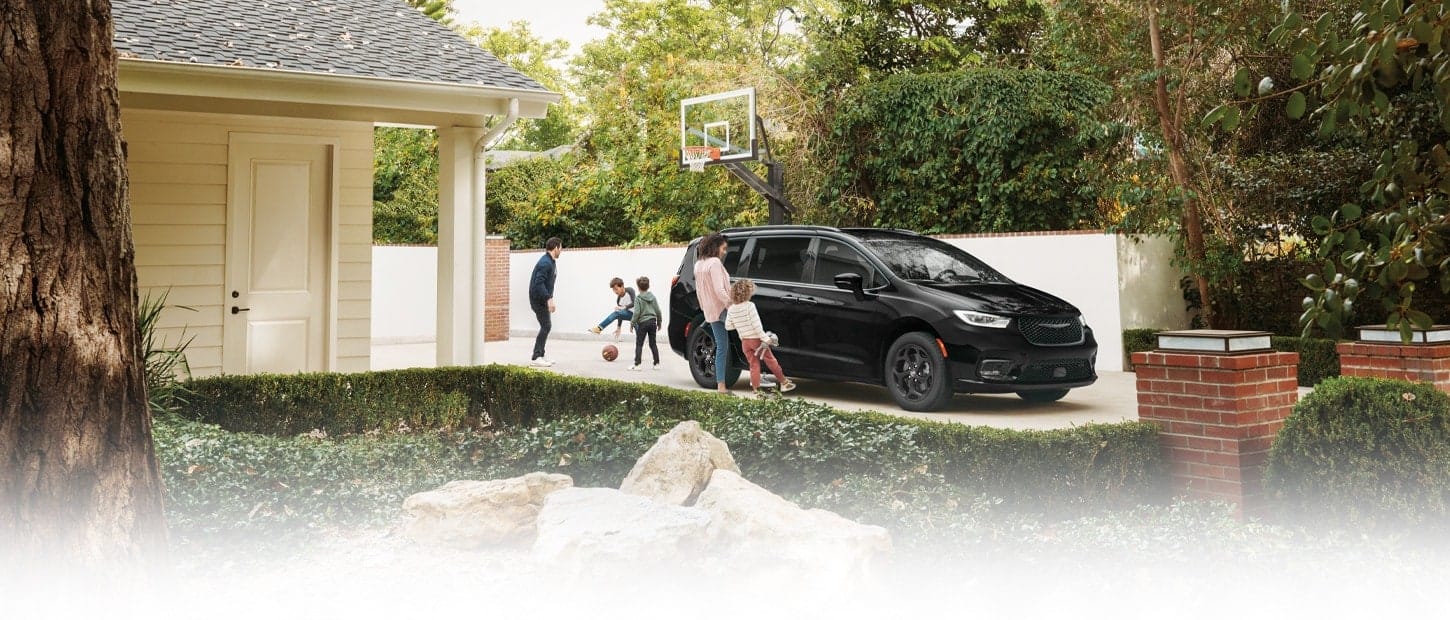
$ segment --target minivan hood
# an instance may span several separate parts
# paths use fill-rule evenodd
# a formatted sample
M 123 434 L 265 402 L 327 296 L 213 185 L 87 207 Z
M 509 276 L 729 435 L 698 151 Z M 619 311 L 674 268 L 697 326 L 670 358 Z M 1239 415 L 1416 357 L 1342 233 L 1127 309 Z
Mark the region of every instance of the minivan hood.
M 973 310 L 1010 316 L 1037 315 L 1077 315 L 1081 312 L 1071 304 L 1049 293 L 1017 283 L 968 283 L 964 284 L 924 284 L 923 286 L 941 294 L 947 302 L 959 306 L 954 309 Z

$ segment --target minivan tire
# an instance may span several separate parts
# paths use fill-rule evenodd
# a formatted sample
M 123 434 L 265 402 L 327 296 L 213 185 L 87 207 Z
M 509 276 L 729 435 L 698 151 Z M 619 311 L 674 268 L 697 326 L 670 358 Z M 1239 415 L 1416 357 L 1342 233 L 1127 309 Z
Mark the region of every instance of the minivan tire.
M 715 369 L 714 341 L 712 332 L 708 324 L 694 323 L 687 341 L 685 352 L 692 377 L 699 386 L 712 389 L 717 388 Z M 728 388 L 737 382 L 741 373 L 741 369 L 730 366 L 725 371 L 725 384 Z
M 902 408 L 911 411 L 938 411 L 949 403 L 953 394 L 951 373 L 935 337 L 927 332 L 909 332 L 897 338 L 889 348 L 885 359 L 883 371 L 885 382 L 892 397 Z
M 1046 390 L 1018 391 L 1017 394 L 1020 398 L 1028 402 L 1035 403 L 1048 403 L 1055 402 L 1062 399 L 1069 393 L 1069 389 L 1050 389 Z

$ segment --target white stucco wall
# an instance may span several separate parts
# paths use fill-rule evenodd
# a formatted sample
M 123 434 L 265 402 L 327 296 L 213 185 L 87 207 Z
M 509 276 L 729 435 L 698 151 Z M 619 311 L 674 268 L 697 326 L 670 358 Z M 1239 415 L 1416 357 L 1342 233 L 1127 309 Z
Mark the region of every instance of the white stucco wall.
M 392 344 L 434 342 L 436 337 L 437 283 L 438 254 L 436 246 L 373 246 L 372 311 L 371 340 L 379 344 Z
M 1172 241 L 1164 236 L 1142 240 L 1101 233 L 1066 233 L 987 236 L 958 236 L 943 239 L 978 256 L 1013 279 L 1063 298 L 1080 308 L 1099 339 L 1098 370 L 1119 371 L 1123 366 L 1121 330 L 1136 327 L 1184 328 L 1188 321 L 1177 286 L 1178 270 L 1171 265 Z M 628 249 L 610 248 L 566 249 L 560 259 L 555 293 L 558 310 L 553 317 L 553 338 L 586 338 L 586 328 L 599 322 L 613 307 L 613 297 L 607 282 L 617 275 L 633 286 L 635 277 L 647 274 L 666 314 L 670 281 L 678 269 L 685 245 Z M 384 343 L 432 334 L 435 279 L 423 273 L 437 252 L 432 248 L 374 247 L 374 340 Z M 512 335 L 531 335 L 537 332 L 537 322 L 527 303 L 528 280 L 542 250 L 516 250 L 510 254 L 510 328 Z

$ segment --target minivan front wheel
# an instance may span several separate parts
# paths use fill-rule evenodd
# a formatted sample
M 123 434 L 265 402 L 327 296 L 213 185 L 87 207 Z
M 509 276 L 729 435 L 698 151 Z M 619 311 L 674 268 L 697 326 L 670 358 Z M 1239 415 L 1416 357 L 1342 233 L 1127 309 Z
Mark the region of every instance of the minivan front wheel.
M 713 389 L 717 387 L 715 368 L 715 344 L 713 334 L 708 324 L 699 323 L 691 326 L 691 331 L 686 343 L 686 352 L 692 377 L 700 387 Z M 735 384 L 739 378 L 741 370 L 732 366 L 725 370 L 725 383 L 727 387 Z
M 934 336 L 925 332 L 910 332 L 901 336 L 891 345 L 886 356 L 884 377 L 888 388 L 894 400 L 904 409 L 911 411 L 936 411 L 946 406 L 952 397 L 952 379 L 946 361 Z

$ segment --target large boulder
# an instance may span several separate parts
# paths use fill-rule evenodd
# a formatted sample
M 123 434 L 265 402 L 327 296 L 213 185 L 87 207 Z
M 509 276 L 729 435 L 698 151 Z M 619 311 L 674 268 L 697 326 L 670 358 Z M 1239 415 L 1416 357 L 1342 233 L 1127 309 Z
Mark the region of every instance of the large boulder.
M 440 488 L 412 495 L 405 500 L 403 507 L 408 518 L 403 525 L 404 536 L 418 542 L 468 548 L 499 544 L 526 544 L 536 532 L 536 519 L 546 497 L 552 493 L 572 486 L 572 480 L 568 475 L 536 472 L 509 479 L 485 481 L 462 480 L 450 482 Z
M 545 501 L 538 517 L 538 534 L 533 547 L 535 557 L 567 575 L 582 576 L 632 575 L 636 577 L 649 572 L 669 574 L 677 567 L 698 562 L 700 553 L 706 548 L 705 539 L 710 522 L 710 516 L 699 509 L 670 505 L 607 488 L 571 488 L 551 494 Z
M 873 565 L 890 553 L 892 547 L 889 534 L 884 528 L 860 524 L 828 511 L 819 509 L 806 510 L 746 480 L 734 472 L 721 469 L 714 472 L 707 487 L 700 495 L 694 507 L 711 514 L 710 536 L 722 560 L 734 566 L 737 573 L 764 579 L 806 579 L 817 584 L 841 584 L 857 582 L 870 576 Z
M 697 421 L 683 421 L 660 438 L 636 463 L 621 485 L 620 490 L 629 494 L 648 497 L 660 502 L 681 506 L 691 505 L 708 483 L 713 472 L 719 469 L 739 474 L 740 470 L 725 443 L 702 429 Z

